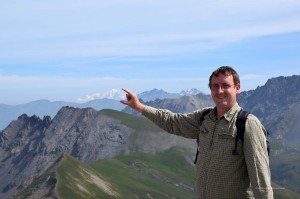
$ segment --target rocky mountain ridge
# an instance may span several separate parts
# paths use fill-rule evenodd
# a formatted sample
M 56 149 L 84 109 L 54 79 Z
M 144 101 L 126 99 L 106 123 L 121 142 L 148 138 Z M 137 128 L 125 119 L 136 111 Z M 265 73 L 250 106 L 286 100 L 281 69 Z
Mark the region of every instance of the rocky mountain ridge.
M 99 159 L 112 158 L 122 151 L 131 150 L 145 151 L 149 153 L 167 149 L 172 146 L 181 144 L 191 148 L 194 143 L 190 140 L 184 139 L 164 133 L 148 121 L 143 118 L 136 118 L 124 113 L 111 110 L 107 110 L 97 111 L 91 108 L 87 108 L 83 109 L 71 107 L 63 107 L 52 120 L 48 115 L 41 119 L 36 116 L 28 116 L 24 114 L 14 121 L 5 129 L 0 134 L 0 155 L 1 159 L 0 172 L 0 198 L 14 197 L 13 193 L 17 193 L 30 186 L 33 180 L 42 176 L 57 163 L 64 153 L 68 153 L 85 163 L 90 163 Z M 133 123 L 140 119 L 141 123 L 145 125 L 140 127 Z M 130 120 L 127 124 L 123 124 L 124 121 Z M 142 129 L 140 133 L 137 133 L 138 129 Z
M 32 177 L 40 175 L 55 163 L 61 156 L 65 152 L 69 153 L 87 163 L 99 159 L 112 157 L 119 153 L 126 141 L 126 137 L 128 137 L 132 130 L 118 121 L 108 117 L 93 109 L 86 109 L 82 110 L 69 107 L 63 107 L 52 121 L 48 116 L 42 120 L 35 116 L 29 117 L 25 115 L 20 116 L 17 120 L 11 123 L 0 135 L 0 148 L 1 160 L 0 183 L 1 199 L 22 187 L 26 187 Z
M 284 77 L 280 77 L 269 79 L 264 86 L 259 87 L 252 91 L 248 91 L 240 93 L 238 97 L 239 104 L 247 110 L 256 115 L 268 129 L 273 137 L 276 137 L 282 140 L 284 144 L 292 147 L 296 149 L 300 150 L 300 136 L 299 131 L 300 125 L 299 121 L 300 113 L 300 75 L 293 75 L 295 76 Z

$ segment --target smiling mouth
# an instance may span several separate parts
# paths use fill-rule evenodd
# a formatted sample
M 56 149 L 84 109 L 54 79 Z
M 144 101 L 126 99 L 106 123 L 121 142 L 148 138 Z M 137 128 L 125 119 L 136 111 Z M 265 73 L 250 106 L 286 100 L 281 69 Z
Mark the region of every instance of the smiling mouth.
M 217 96 L 218 99 L 225 99 L 227 97 L 225 96 Z

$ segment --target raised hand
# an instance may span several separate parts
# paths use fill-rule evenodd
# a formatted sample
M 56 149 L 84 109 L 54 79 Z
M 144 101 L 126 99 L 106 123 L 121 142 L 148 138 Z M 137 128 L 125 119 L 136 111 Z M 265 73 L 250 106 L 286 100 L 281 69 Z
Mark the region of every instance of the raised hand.
M 140 102 L 136 94 L 135 94 L 129 90 L 125 88 L 122 88 L 122 90 L 126 92 L 126 100 L 121 100 L 120 102 L 140 112 L 144 109 L 145 105 Z

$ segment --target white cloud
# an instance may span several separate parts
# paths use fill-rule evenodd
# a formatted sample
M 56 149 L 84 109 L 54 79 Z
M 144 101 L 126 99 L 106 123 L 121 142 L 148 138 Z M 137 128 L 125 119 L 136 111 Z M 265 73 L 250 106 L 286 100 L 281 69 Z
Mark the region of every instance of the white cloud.
M 57 59 L 68 57 L 113 56 L 144 55 L 160 55 L 199 50 L 205 50 L 217 48 L 227 43 L 234 42 L 249 38 L 282 34 L 296 31 L 300 31 L 300 17 L 299 12 L 300 2 L 295 0 L 237 1 L 233 0 L 201 1 L 140 1 L 114 1 L 110 2 L 96 1 L 77 1 L 73 2 L 66 0 L 65 1 L 43 2 L 35 1 L 12 3 L 5 3 L 0 12 L 1 20 L 0 25 L 7 27 L 0 32 L 1 60 L 7 59 L 11 60 L 17 57 L 22 60 L 33 59 Z
M 116 82 L 122 82 L 123 80 L 118 78 L 112 77 L 87 77 L 65 76 L 22 76 L 12 75 L 6 76 L 2 75 L 0 78 L 0 89 L 3 89 L 4 87 L 9 88 L 30 89 L 34 88 L 55 89 L 59 89 L 64 88 L 66 89 L 90 87 L 96 87 L 107 84 L 113 84 Z

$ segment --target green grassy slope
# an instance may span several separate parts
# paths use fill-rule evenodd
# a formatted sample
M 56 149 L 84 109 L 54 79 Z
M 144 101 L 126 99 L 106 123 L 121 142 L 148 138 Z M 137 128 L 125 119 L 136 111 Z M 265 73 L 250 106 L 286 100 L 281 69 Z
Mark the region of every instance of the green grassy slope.
M 194 174 L 194 167 L 188 164 L 183 157 L 185 152 L 176 149 L 172 149 L 163 153 L 155 155 L 151 154 L 136 153 L 124 154 L 114 159 L 108 160 L 101 160 L 96 162 L 89 166 L 84 164 L 68 155 L 65 155 L 61 163 L 57 168 L 57 172 L 58 180 L 56 188 L 56 193 L 60 199 L 95 198 L 180 198 L 184 199 L 188 198 L 192 198 L 193 194 Z M 100 181 L 107 186 L 101 189 Z M 91 180 L 93 175 L 98 180 Z
M 272 183 L 272 185 L 274 193 L 274 198 L 277 199 L 300 199 L 300 194 L 296 193 L 286 189 L 286 188 L 283 187 L 276 184 L 277 183 Z
M 296 150 L 289 148 L 285 147 L 280 141 L 276 140 L 271 140 L 271 147 L 270 164 L 272 175 L 272 181 L 280 185 L 280 189 L 288 189 L 298 193 L 300 193 L 300 152 Z
M 58 166 L 56 170 L 57 174 L 57 182 L 56 186 L 55 191 L 58 197 L 58 198 L 73 199 L 80 199 L 85 198 L 83 199 L 106 198 L 113 198 L 117 195 L 113 189 L 112 189 L 110 184 L 103 179 L 98 172 L 94 170 L 89 166 L 82 163 L 76 159 L 66 154 L 65 154 L 61 162 Z
M 126 113 L 109 109 L 104 109 L 100 112 L 106 115 L 114 118 L 120 121 L 125 125 L 136 130 L 138 132 L 146 132 L 151 131 L 149 132 L 158 131 L 162 131 L 159 127 L 149 120 L 144 118 L 145 117 L 140 117 Z

